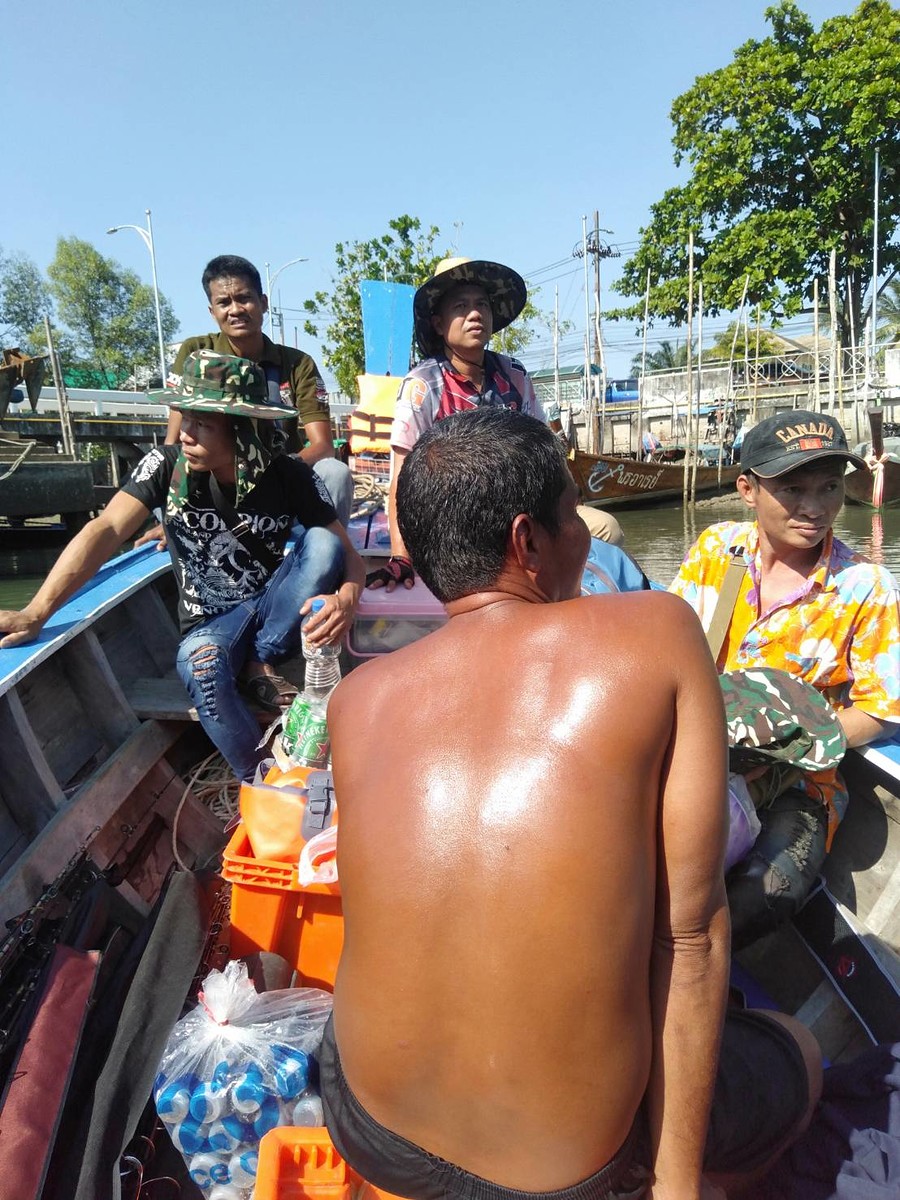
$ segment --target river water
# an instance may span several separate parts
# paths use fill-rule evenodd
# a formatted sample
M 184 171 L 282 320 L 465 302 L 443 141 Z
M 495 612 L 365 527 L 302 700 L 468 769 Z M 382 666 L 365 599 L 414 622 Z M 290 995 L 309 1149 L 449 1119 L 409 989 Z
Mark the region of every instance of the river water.
M 614 512 L 625 534 L 625 545 L 652 579 L 667 585 L 672 579 L 686 551 L 703 529 L 719 520 L 742 520 L 747 511 L 736 496 L 722 499 L 700 501 L 693 508 L 671 507 L 654 507 Z M 879 518 L 871 510 L 855 506 L 844 506 L 835 524 L 836 533 L 847 544 L 888 567 L 900 580 L 900 508 L 887 509 Z M 61 551 L 61 545 L 0 545 L 0 608 L 19 608 L 27 602 Z

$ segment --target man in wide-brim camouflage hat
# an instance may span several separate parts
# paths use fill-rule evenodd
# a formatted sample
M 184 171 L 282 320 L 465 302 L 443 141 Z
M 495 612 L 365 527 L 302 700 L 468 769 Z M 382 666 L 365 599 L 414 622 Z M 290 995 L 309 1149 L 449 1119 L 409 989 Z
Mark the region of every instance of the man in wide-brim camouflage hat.
M 394 516 L 396 479 L 404 459 L 419 438 L 434 423 L 454 413 L 485 406 L 502 407 L 548 420 L 523 365 L 513 358 L 486 349 L 490 338 L 517 318 L 527 302 L 527 288 L 521 276 L 510 268 L 492 261 L 458 257 L 441 260 L 432 277 L 418 288 L 413 304 L 416 342 L 425 359 L 412 369 L 401 383 L 391 433 L 391 490 L 388 505 L 391 546 L 391 562 L 368 577 L 369 586 L 413 586 L 415 574 Z
M 900 616 L 897 585 L 890 573 L 849 548 L 834 536 L 833 525 L 843 502 L 845 469 L 865 465 L 848 447 L 845 433 L 834 415 L 792 409 L 766 418 L 747 432 L 742 445 L 738 492 L 755 518 L 752 522 L 722 522 L 706 530 L 687 556 L 671 589 L 687 599 L 707 629 L 724 621 L 724 639 L 716 649 L 719 671 L 742 672 L 767 666 L 816 689 L 835 710 L 848 747 L 859 747 L 896 730 L 900 721 Z M 818 873 L 850 797 L 833 761 L 818 769 L 807 767 L 798 783 L 773 798 L 759 813 L 763 828 L 749 857 L 729 872 L 728 891 L 735 945 L 742 945 L 791 915 L 803 901 Z M 720 600 L 727 576 L 739 584 L 729 600 Z
M 251 779 L 261 758 L 259 724 L 246 699 L 275 714 L 290 703 L 297 690 L 279 675 L 277 666 L 299 649 L 300 623 L 316 597 L 324 600 L 322 611 L 309 619 L 308 634 L 312 643 L 336 643 L 351 625 L 364 579 L 364 568 L 334 510 L 323 484 L 304 461 L 279 451 L 275 421 L 296 415 L 293 409 L 270 401 L 263 371 L 250 360 L 203 350 L 187 357 L 179 386 L 163 395 L 182 415 L 179 445 L 156 448 L 144 457 L 103 511 L 74 538 L 30 604 L 20 612 L 0 612 L 0 630 L 8 632 L 0 647 L 35 639 L 46 620 L 157 510 L 161 510 L 179 594 L 179 614 L 182 636 L 175 662 L 202 724 L 239 779 Z M 285 555 L 288 534 L 295 538 L 294 548 Z

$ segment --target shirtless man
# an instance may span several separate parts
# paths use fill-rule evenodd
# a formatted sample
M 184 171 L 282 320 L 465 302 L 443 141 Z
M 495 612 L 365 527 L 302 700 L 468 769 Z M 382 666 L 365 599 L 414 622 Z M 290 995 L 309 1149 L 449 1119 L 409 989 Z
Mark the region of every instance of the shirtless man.
M 392 1193 L 431 1200 L 512 1200 L 522 1192 L 566 1192 L 566 1200 L 648 1196 L 686 1200 L 719 1193 L 704 1169 L 722 1186 L 765 1169 L 803 1127 L 819 1094 L 820 1062 L 812 1036 L 791 1019 L 729 1011 L 716 1070 L 726 1002 L 729 938 L 722 865 L 726 830 L 724 727 L 721 694 L 699 624 L 687 605 L 664 593 L 579 597 L 588 539 L 560 441 L 538 419 L 487 407 L 437 421 L 409 453 L 397 483 L 398 520 L 418 574 L 446 605 L 450 620 L 439 632 L 353 672 L 334 693 L 329 707 L 335 783 L 341 814 L 339 859 L 346 938 L 320 1064 L 327 1127 L 340 1153 L 368 1180 Z M 647 664 L 644 631 L 650 626 L 667 652 Z

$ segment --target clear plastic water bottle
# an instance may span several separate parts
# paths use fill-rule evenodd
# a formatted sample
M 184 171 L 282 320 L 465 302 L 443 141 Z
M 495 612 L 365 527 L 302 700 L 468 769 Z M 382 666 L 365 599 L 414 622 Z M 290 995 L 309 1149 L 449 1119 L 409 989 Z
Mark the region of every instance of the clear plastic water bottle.
M 285 718 L 282 736 L 282 748 L 294 764 L 316 768 L 326 768 L 331 754 L 326 715 L 328 699 L 341 678 L 339 658 L 340 646 L 311 646 L 302 635 L 302 649 L 305 662 L 304 689 L 294 700 Z M 313 602 L 311 614 L 320 611 L 325 602 L 318 600 Z
M 310 612 L 304 620 L 301 627 L 302 653 L 306 661 L 337 659 L 340 654 L 340 642 L 333 645 L 321 645 L 314 646 L 308 643 L 306 636 L 306 627 L 311 617 L 322 611 L 325 603 L 323 599 L 316 599 L 312 603 Z

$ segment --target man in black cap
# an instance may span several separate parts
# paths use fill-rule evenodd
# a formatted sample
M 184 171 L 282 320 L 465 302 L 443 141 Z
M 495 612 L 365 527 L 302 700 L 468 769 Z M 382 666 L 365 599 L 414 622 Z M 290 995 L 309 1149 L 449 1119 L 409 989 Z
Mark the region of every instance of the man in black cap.
M 897 583 L 887 570 L 872 563 L 835 538 L 831 529 L 844 500 L 844 474 L 848 463 L 861 470 L 866 463 L 849 450 L 844 432 L 832 416 L 796 409 L 765 419 L 745 434 L 737 489 L 756 519 L 752 522 L 724 522 L 707 529 L 690 551 L 670 589 L 688 601 L 702 619 L 721 672 L 764 666 L 781 669 L 817 688 L 835 708 L 850 747 L 862 746 L 895 730 L 900 719 L 900 615 Z M 762 831 L 750 855 L 732 869 L 727 879 L 734 945 L 739 948 L 793 914 L 805 898 L 821 866 L 848 801 L 848 792 L 836 768 L 807 775 L 761 810 Z

